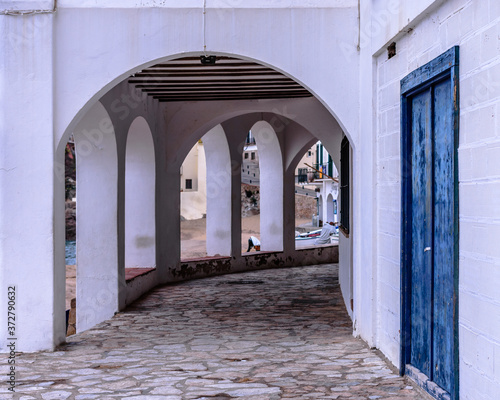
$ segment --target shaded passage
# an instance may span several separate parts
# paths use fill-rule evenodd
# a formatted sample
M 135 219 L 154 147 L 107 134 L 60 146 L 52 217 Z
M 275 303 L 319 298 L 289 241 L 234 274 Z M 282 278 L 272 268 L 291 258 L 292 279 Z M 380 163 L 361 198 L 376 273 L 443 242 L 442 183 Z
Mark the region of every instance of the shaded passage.
M 124 312 L 88 331 L 68 338 L 68 344 L 53 353 L 22 354 L 18 356 L 18 392 L 26 395 L 25 399 L 156 399 L 161 400 L 210 399 L 424 399 L 428 397 L 415 389 L 362 341 L 352 337 L 352 327 L 343 304 L 338 283 L 338 265 L 329 265 L 261 271 L 216 277 L 157 288 Z M 11 398 L 3 386 L 1 398 Z

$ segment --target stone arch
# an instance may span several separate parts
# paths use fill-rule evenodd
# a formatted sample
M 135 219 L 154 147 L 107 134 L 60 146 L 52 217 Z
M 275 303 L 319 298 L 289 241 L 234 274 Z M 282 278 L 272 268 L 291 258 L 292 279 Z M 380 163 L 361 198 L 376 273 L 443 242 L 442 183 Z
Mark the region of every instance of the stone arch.
M 149 125 L 143 117 L 137 117 L 131 124 L 127 134 L 125 164 L 125 268 L 153 267 L 156 265 L 155 238 L 155 157 L 154 143 Z
M 251 130 L 252 134 L 255 138 L 259 155 L 260 185 L 261 249 L 265 251 L 283 251 L 283 161 L 281 147 L 276 133 L 271 125 L 265 121 L 259 121 L 252 126 Z
M 232 118 L 253 114 L 269 113 L 285 119 L 289 117 L 310 132 L 314 132 L 324 143 L 326 148 L 328 140 L 342 130 L 333 113 L 315 97 L 303 99 L 295 99 L 292 105 L 284 105 L 278 100 L 269 100 L 265 102 L 243 102 L 239 104 L 227 104 L 228 107 L 221 107 L 218 103 L 198 105 L 190 104 L 177 114 L 177 120 L 186 121 L 186 114 L 191 122 L 185 128 L 176 130 L 174 125 L 169 126 L 166 118 L 159 122 L 154 131 L 171 132 L 176 132 L 177 136 L 171 142 L 169 138 L 162 139 L 155 135 L 156 153 L 163 156 L 157 158 L 157 169 L 163 171 L 170 175 L 178 174 L 175 170 L 186 145 L 195 137 L 200 137 L 215 126 Z M 97 99 L 112 88 L 114 84 L 138 69 L 160 62 L 175 59 L 174 55 L 146 63 L 122 75 L 97 93 L 89 100 L 84 105 L 69 124 L 58 145 L 57 153 L 63 153 L 65 140 L 80 121 L 86 119 L 86 113 L 94 106 Z M 177 240 L 172 240 L 170 244 L 166 243 L 163 249 L 157 247 L 157 261 L 160 269 L 158 273 L 160 282 L 166 282 L 172 277 L 170 272 L 180 260 Z M 167 237 L 171 237 L 171 225 L 177 225 L 177 220 L 167 212 L 163 211 L 157 218 L 158 223 L 157 232 L 157 240 L 163 240 Z M 157 201 L 175 205 L 177 201 L 173 193 L 179 182 L 172 181 L 157 190 Z M 277 232 L 277 236 L 281 238 L 272 250 L 283 250 L 283 226 L 281 232 Z M 202 106 L 203 114 L 195 120 L 189 118 L 196 110 L 196 106 Z M 317 120 L 324 120 L 323 126 L 333 127 L 333 129 L 318 129 Z M 118 285 L 122 290 L 125 283 L 122 270 Z M 153 103 L 150 110 L 161 110 Z M 281 220 L 283 224 L 283 207 L 280 207 Z M 114 123 L 117 116 L 110 114 Z M 123 157 L 120 146 L 118 156 Z M 165 194 L 172 192 L 172 198 Z M 108 113 L 112 113 L 113 109 L 108 108 Z M 234 229 L 234 209 L 232 225 Z M 248 56 L 241 58 L 252 60 Z M 280 159 L 283 165 L 283 154 Z M 232 253 L 238 254 L 233 248 Z M 232 147 L 230 153 L 235 153 Z M 233 197 L 236 194 L 232 188 Z M 169 228 L 164 222 L 169 222 Z M 56 127 L 57 132 L 62 131 Z M 233 247 L 235 240 L 233 235 Z M 209 112 L 213 114 L 208 117 Z

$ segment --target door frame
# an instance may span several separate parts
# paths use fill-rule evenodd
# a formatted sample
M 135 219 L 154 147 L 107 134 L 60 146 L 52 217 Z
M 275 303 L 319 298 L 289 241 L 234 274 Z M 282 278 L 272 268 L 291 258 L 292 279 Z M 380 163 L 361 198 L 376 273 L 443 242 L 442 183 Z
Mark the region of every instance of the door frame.
M 409 376 L 434 397 L 438 399 L 459 399 L 459 369 L 458 306 L 459 260 L 458 241 L 459 235 L 458 212 L 458 157 L 459 123 L 459 47 L 455 46 L 433 60 L 412 72 L 401 80 L 401 175 L 402 181 L 401 204 L 402 208 L 401 231 L 401 285 L 400 374 Z M 412 239 L 411 235 L 412 223 L 412 168 L 411 107 L 408 103 L 408 98 L 415 94 L 427 89 L 435 83 L 447 79 L 451 80 L 453 107 L 454 153 L 453 167 L 454 175 L 454 273 L 453 290 L 454 294 L 453 305 L 454 313 L 453 318 L 454 322 L 453 353 L 454 380 L 450 395 L 424 375 L 410 365 L 411 345 L 411 278 L 412 256 Z

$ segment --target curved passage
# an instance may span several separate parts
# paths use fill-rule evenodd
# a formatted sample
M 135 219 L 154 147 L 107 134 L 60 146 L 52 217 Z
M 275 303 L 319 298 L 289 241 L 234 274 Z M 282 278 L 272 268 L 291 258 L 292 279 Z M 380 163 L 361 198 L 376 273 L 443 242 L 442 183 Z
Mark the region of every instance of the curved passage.
M 383 360 L 361 340 L 352 336 L 352 325 L 343 304 L 338 283 L 338 268 L 335 263 L 320 266 L 262 271 L 216 277 L 157 288 L 124 312 L 88 331 L 71 337 L 57 353 L 23 354 L 18 356 L 26 376 L 39 376 L 38 380 L 51 381 L 64 372 L 64 389 L 58 392 L 48 386 L 37 386 L 37 393 L 46 398 L 62 392 L 72 396 L 87 393 L 100 393 L 104 391 L 110 395 L 126 392 L 130 396 L 177 400 L 211 398 L 275 399 L 332 398 L 423 399 L 420 395 Z M 29 383 L 23 388 L 29 390 Z

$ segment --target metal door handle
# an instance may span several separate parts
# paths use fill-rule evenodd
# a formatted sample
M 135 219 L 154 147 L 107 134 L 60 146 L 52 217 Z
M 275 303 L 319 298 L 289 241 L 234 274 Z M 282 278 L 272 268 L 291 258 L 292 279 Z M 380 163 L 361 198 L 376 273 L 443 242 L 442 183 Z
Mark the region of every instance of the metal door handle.
M 424 247 L 424 252 L 430 251 L 431 249 L 431 247 L 426 247 L 425 249 Z

